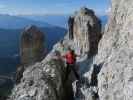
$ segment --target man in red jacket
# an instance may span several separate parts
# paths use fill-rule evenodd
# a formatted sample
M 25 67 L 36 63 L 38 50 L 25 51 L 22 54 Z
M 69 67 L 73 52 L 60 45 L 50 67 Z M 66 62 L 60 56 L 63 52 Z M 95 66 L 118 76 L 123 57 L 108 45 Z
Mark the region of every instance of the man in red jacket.
M 79 76 L 75 68 L 76 63 L 76 59 L 77 55 L 75 54 L 74 50 L 73 50 L 69 48 L 68 51 L 64 57 L 65 57 L 67 66 L 66 71 L 66 75 L 67 73 L 65 80 L 67 80 L 69 75 L 71 71 L 73 71 L 77 79 L 79 79 Z

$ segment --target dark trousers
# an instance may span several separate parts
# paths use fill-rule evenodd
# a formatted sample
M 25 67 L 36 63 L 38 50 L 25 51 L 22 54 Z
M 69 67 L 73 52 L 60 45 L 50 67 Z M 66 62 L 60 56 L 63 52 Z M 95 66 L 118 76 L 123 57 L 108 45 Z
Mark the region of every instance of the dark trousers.
M 79 81 L 79 76 L 75 68 L 75 64 L 71 64 L 67 63 L 66 74 L 65 82 L 67 80 L 68 80 L 69 75 L 71 72 L 72 70 L 74 73 L 74 74 Z

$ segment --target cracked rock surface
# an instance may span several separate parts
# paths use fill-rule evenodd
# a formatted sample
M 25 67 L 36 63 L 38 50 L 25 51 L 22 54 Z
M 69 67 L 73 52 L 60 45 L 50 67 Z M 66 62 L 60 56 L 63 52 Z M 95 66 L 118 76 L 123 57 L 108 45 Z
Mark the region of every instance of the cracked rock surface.
M 110 0 L 112 1 L 111 8 L 111 12 L 109 16 L 109 21 L 106 27 L 106 29 L 102 38 L 99 45 L 98 54 L 95 60 L 97 61 L 94 61 L 98 64 L 103 63 L 103 65 L 99 75 L 98 76 L 98 80 L 99 96 L 100 100 L 133 100 L 133 1 L 131 0 Z

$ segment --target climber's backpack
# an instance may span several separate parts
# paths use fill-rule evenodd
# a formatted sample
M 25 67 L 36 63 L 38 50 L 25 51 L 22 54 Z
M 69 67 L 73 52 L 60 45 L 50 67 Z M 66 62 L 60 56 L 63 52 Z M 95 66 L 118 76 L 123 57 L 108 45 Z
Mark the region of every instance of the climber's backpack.
M 76 61 L 76 55 L 72 52 L 70 52 L 66 54 L 65 59 L 66 57 L 66 62 L 69 64 L 74 64 Z

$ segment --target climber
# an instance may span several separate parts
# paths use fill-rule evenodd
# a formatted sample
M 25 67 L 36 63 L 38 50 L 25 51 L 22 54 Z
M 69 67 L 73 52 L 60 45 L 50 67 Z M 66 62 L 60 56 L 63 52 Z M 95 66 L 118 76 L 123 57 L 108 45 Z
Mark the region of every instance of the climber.
M 65 56 L 63 56 L 66 60 L 67 67 L 66 70 L 67 76 L 66 74 L 65 80 L 67 80 L 69 75 L 71 71 L 73 71 L 77 79 L 79 80 L 79 76 L 75 68 L 76 66 L 75 67 L 76 63 L 76 57 L 79 56 L 75 54 L 74 50 L 73 50 L 70 48 L 68 48 L 68 51 Z

